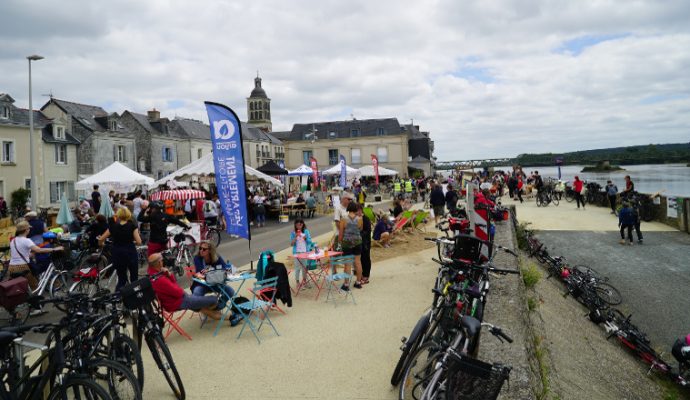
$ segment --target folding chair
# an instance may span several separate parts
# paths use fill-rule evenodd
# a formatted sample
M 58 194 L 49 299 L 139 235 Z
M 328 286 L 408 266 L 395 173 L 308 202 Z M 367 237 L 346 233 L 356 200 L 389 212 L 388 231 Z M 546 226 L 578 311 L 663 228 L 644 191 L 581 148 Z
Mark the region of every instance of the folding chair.
M 172 332 L 175 331 L 179 334 L 188 339 L 188 340 L 192 340 L 192 337 L 180 326 L 180 322 L 186 314 L 188 310 L 166 311 L 162 306 L 157 295 L 156 300 L 162 316 L 164 320 L 164 328 L 165 330 L 164 335 L 164 339 L 168 340 L 167 339 Z M 167 323 L 167 329 L 165 326 Z
M 354 256 L 349 255 L 347 256 L 339 256 L 331 257 L 329 261 L 330 272 L 326 277 L 327 293 L 326 302 L 330 302 L 332 290 L 334 292 L 332 299 L 333 303 L 337 308 L 337 298 L 338 292 L 344 293 L 344 302 L 347 302 L 348 297 L 352 299 L 353 304 L 356 304 L 353 292 L 352 283 L 354 276 L 352 273 L 341 272 L 337 272 L 338 268 L 345 268 L 345 266 L 349 265 L 354 269 Z M 343 291 L 337 285 L 339 281 L 343 281 L 343 284 L 347 283 L 350 288 L 350 291 Z
M 373 224 L 377 223 L 376 222 L 376 216 L 374 212 L 373 207 L 369 206 L 370 207 L 364 207 L 363 210 L 363 215 L 367 217 L 371 222 Z
M 412 222 L 412 226 L 417 230 L 421 232 L 426 232 L 426 225 L 423 221 L 431 214 L 427 211 L 419 211 L 415 216 Z
M 261 343 L 258 332 L 266 321 L 271 326 L 277 336 L 280 336 L 277 330 L 271 321 L 268 313 L 275 298 L 276 289 L 278 277 L 274 277 L 255 282 L 252 290 L 253 296 L 252 300 L 244 303 L 237 303 L 235 297 L 231 300 L 233 307 L 239 311 L 244 321 L 243 325 L 236 339 L 238 341 L 247 326 L 253 333 L 259 344 Z M 266 288 L 272 288 L 270 301 L 265 301 L 260 299 L 257 294 Z

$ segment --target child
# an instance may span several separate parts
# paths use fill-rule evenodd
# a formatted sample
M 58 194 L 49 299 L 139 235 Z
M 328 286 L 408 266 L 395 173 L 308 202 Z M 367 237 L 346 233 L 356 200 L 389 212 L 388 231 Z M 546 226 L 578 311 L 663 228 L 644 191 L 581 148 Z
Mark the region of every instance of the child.
M 291 234 L 290 239 L 293 249 L 292 253 L 294 255 L 308 252 L 313 246 L 313 245 L 309 230 L 307 229 L 303 219 L 299 218 L 294 221 L 294 230 Z M 308 260 L 302 260 L 294 259 L 294 263 L 295 279 L 298 285 L 300 283 L 300 279 L 303 268 L 307 265 Z M 305 274 L 302 278 L 303 282 L 307 279 L 305 270 Z
M 627 229 L 627 234 L 629 241 L 629 245 L 633 245 L 632 229 L 635 224 L 636 220 L 633 209 L 628 202 L 624 202 L 622 208 L 619 213 L 619 223 L 621 239 L 620 244 L 624 245 L 625 241 L 624 230 Z

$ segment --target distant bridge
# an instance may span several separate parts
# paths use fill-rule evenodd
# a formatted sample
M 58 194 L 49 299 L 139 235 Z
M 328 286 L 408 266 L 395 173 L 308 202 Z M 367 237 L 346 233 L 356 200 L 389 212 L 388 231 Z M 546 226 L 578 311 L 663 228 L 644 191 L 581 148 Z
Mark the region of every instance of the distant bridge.
M 512 165 L 514 158 L 492 158 L 494 159 L 471 160 L 449 161 L 436 161 L 436 169 L 439 170 L 462 169 L 468 169 L 490 167 Z

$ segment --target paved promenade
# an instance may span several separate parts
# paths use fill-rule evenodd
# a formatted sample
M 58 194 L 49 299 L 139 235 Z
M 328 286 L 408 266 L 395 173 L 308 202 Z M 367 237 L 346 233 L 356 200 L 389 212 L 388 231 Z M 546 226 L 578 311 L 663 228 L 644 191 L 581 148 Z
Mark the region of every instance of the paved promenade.
M 408 332 L 431 301 L 430 289 L 437 270 L 430 259 L 436 252 L 435 247 L 420 252 L 375 263 L 372 268 L 371 283 L 361 290 L 353 289 L 358 304 L 339 304 L 337 308 L 324 302 L 324 297 L 314 300 L 315 291 L 306 291 L 294 298 L 293 308 L 287 309 L 287 315 L 272 313 L 271 318 L 282 336 L 278 337 L 265 325 L 260 334 L 262 341 L 261 346 L 247 329 L 239 340 L 235 338 L 241 327 L 224 326 L 217 337 L 212 336 L 214 325 L 207 325 L 200 329 L 198 318 L 185 319 L 182 325 L 194 338 L 189 341 L 173 333 L 168 342 L 184 382 L 188 399 L 234 398 L 249 399 L 397 399 L 397 392 L 389 384 L 390 375 L 399 356 L 400 337 Z M 153 363 L 149 351 L 143 350 L 146 375 L 144 398 L 164 398 L 170 396 L 170 390 Z M 325 234 L 317 238 L 319 244 L 325 244 L 331 235 Z M 288 250 L 277 253 L 277 259 L 285 258 Z M 244 296 L 250 297 L 242 288 Z
M 690 298 L 690 235 L 658 222 L 642 223 L 641 227 L 644 237 L 644 244 L 630 246 L 618 244 L 620 239 L 616 217 L 610 214 L 610 209 L 601 207 L 589 207 L 585 210 L 577 210 L 575 203 L 561 202 L 559 206 L 537 207 L 533 198 L 522 203 L 505 200 L 504 205 L 516 204 L 518 221 L 531 223 L 530 227 L 539 230 L 537 236 L 545 244 L 552 255 L 563 255 L 573 264 L 586 264 L 608 277 L 613 285 L 620 290 L 624 301 L 619 307 L 622 311 L 633 314 L 632 320 L 642 329 L 649 333 L 651 340 L 658 350 L 668 352 L 674 339 L 690 332 L 690 320 L 687 303 Z

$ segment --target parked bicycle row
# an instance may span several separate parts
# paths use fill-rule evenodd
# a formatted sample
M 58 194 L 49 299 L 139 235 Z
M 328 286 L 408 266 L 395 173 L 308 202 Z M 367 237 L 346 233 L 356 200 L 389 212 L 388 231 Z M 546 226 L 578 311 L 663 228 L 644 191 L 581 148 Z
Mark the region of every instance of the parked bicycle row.
M 443 238 L 426 238 L 436 244 L 438 257 L 431 260 L 438 265 L 438 273 L 431 290 L 432 296 L 431 306 L 420 318 L 409 336 L 402 338 L 401 355 L 391 378 L 391 384 L 399 387 L 399 399 L 495 399 L 500 392 L 503 384 L 510 374 L 511 366 L 501 363 L 488 363 L 480 359 L 479 344 L 482 333 L 487 331 L 500 340 L 512 343 L 512 339 L 499 327 L 483 320 L 489 293 L 491 274 L 519 274 L 517 270 L 497 267 L 492 263 L 497 252 L 515 253 L 492 242 L 468 234 L 469 222 L 461 209 L 439 222 L 437 227 L 446 234 Z
M 0 399 L 27 399 L 40 398 L 42 393 L 50 393 L 48 399 L 86 398 L 91 399 L 141 399 L 144 382 L 144 368 L 140 351 L 142 339 L 146 342 L 155 363 L 166 379 L 177 399 L 185 399 L 184 387 L 169 349 L 165 343 L 162 331 L 163 319 L 156 303 L 150 281 L 158 278 L 154 275 L 125 286 L 117 294 L 101 290 L 91 297 L 80 292 L 45 300 L 40 296 L 26 296 L 29 306 L 36 309 L 50 304 L 63 315 L 55 322 L 0 328 L 0 380 Z M 46 335 L 43 344 L 31 343 L 24 338 L 30 331 Z M 41 355 L 30 365 L 26 365 L 25 351 L 32 349 L 39 350 Z M 134 338 L 130 337 L 128 321 L 132 321 Z
M 678 368 L 673 367 L 662 359 L 661 355 L 654 349 L 647 335 L 631 322 L 631 315 L 626 315 L 613 306 L 621 304 L 623 300 L 619 291 L 603 276 L 589 266 L 579 265 L 572 265 L 562 256 L 552 256 L 544 245 L 535 236 L 533 232 L 526 230 L 526 237 L 527 251 L 530 257 L 535 257 L 548 271 L 548 277 L 557 277 L 562 281 L 567 290 L 567 294 L 575 298 L 588 309 L 588 317 L 593 323 L 602 325 L 607 334 L 607 339 L 615 338 L 634 354 L 644 362 L 650 365 L 650 371 L 657 371 L 683 387 L 690 387 L 690 334 L 685 337 L 676 340 L 671 349 L 671 353 L 678 363 Z

